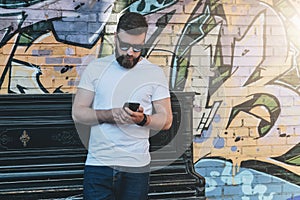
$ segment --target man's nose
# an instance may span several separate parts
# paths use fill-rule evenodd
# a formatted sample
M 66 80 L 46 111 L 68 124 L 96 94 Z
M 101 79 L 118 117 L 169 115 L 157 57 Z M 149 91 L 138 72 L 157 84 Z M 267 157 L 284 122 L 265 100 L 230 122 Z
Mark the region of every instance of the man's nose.
M 127 49 L 127 54 L 129 55 L 133 55 L 134 53 L 133 47 L 129 47 L 128 51 Z

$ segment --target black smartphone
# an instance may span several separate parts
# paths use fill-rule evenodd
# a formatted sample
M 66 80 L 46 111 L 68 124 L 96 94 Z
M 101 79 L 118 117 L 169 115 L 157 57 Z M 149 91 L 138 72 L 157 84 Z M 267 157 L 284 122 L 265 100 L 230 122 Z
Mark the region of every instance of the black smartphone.
M 134 102 L 126 102 L 123 106 L 123 108 L 127 107 L 131 110 L 135 112 L 137 111 L 140 105 L 140 103 Z

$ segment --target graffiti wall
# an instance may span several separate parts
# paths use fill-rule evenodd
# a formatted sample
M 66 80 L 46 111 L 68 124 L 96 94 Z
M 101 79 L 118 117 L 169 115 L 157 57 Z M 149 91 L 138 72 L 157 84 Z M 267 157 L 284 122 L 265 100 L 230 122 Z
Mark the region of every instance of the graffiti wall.
M 113 35 L 118 17 L 123 12 L 139 12 L 147 18 L 150 26 L 144 54 L 149 60 L 163 68 L 168 78 L 171 90 L 195 92 L 194 109 L 194 156 L 196 170 L 207 179 L 206 194 L 209 199 L 300 199 L 300 79 L 299 64 L 300 36 L 300 2 L 295 0 L 160 0 L 153 1 L 143 0 L 132 1 L 118 0 L 26 0 L 0 0 L 0 94 L 17 94 L 74 93 L 81 74 L 90 60 L 113 53 L 114 44 Z

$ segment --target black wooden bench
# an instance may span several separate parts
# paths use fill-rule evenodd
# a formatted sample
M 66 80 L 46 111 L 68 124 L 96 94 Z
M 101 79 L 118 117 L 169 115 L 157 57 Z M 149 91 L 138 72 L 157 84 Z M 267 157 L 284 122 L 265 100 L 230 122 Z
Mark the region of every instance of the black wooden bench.
M 71 116 L 72 94 L 45 94 L 41 95 L 0 95 L 0 199 L 26 200 L 45 199 L 82 199 L 82 190 L 83 170 L 86 153 L 73 122 Z M 150 138 L 152 156 L 149 199 L 205 199 L 205 179 L 194 171 L 192 141 L 192 103 L 193 97 L 192 93 L 172 93 L 172 105 L 174 120 L 171 129 L 167 131 L 161 131 Z

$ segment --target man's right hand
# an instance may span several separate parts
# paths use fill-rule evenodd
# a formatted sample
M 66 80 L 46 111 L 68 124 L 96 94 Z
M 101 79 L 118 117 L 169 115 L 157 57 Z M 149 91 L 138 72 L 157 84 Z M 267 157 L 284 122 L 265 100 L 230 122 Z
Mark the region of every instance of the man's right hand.
M 132 119 L 128 112 L 123 108 L 114 108 L 112 109 L 112 113 L 113 121 L 117 124 L 133 124 L 135 123 Z

